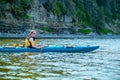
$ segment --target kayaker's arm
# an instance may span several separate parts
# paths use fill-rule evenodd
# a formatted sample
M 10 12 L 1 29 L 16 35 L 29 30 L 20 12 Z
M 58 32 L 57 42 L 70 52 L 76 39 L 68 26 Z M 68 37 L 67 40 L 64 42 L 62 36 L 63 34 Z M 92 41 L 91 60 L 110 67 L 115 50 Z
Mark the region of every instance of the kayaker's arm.
M 34 44 L 33 38 L 30 38 L 29 41 L 30 41 L 33 48 L 41 48 L 36 46 Z
M 34 45 L 34 43 L 33 38 L 30 38 L 29 41 L 30 41 L 33 48 L 42 48 L 44 46 L 41 45 L 37 45 L 39 46 Z

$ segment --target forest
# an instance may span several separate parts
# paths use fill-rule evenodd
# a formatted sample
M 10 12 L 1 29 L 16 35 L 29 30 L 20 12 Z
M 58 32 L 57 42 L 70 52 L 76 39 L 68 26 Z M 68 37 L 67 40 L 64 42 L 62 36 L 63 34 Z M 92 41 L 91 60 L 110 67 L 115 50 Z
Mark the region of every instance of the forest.
M 52 21 L 51 23 L 49 22 L 54 19 L 53 17 L 50 21 L 49 19 L 50 13 L 52 13 L 57 19 L 57 24 L 55 24 L 55 28 L 64 27 L 64 24 L 66 24 L 66 18 L 64 17 L 70 17 L 71 21 L 67 23 L 68 24 L 70 25 L 66 27 L 70 29 L 72 25 L 72 29 L 77 28 L 75 27 L 80 28 L 78 31 L 79 32 L 84 32 L 82 33 L 90 32 L 92 32 L 91 31 L 99 34 L 103 33 L 104 34 L 110 33 L 114 34 L 119 34 L 120 32 L 120 0 L 0 0 L 0 26 L 1 30 L 0 32 L 6 28 L 6 24 L 8 24 L 8 26 L 10 29 L 14 26 L 9 26 L 9 24 L 13 24 L 13 22 L 9 20 L 11 20 L 11 18 L 14 22 L 14 20 L 21 24 L 21 27 L 22 25 L 25 30 L 25 26 L 28 28 L 30 27 L 29 23 L 27 23 L 27 26 L 22 24 L 22 23 L 30 22 L 30 23 L 34 21 L 33 26 L 36 22 L 37 18 L 34 18 L 34 19 L 30 16 L 29 11 L 34 12 L 38 9 L 38 13 L 40 13 L 41 5 L 46 11 L 46 13 L 45 13 L 47 16 L 45 22 L 48 23 L 42 26 L 47 25 L 47 28 L 49 28 L 49 26 L 53 26 L 54 28 Z M 43 29 L 48 31 L 53 32 L 49 29 L 45 29 L 46 27 Z M 90 31 L 86 30 L 85 29 L 89 27 L 91 29 Z M 37 9 L 35 11 L 33 8 L 33 7 Z M 15 26 L 19 27 L 16 23 Z M 37 16 L 42 17 L 39 15 L 34 15 Z M 37 26 L 42 24 L 40 23 Z M 19 28 L 22 29 L 22 27 Z M 75 30 L 74 32 L 76 33 Z M 42 29 L 44 28 L 40 28 Z

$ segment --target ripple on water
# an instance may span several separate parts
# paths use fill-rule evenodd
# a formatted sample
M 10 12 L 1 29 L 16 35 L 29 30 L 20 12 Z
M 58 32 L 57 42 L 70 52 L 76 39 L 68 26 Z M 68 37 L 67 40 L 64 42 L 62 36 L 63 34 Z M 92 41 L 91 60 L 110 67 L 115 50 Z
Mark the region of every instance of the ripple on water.
M 50 80 L 119 80 L 120 78 L 120 72 L 119 74 L 120 68 L 120 60 L 119 47 L 120 40 L 118 39 L 75 39 L 61 39 L 63 40 L 57 39 L 49 39 L 51 40 L 46 39 L 44 40 L 38 40 L 38 42 L 42 41 L 44 45 L 45 44 L 48 45 L 48 44 L 53 45 L 55 44 L 58 45 L 99 45 L 100 47 L 99 49 L 93 52 L 89 53 L 6 53 L 0 53 L 0 80 L 7 80 L 5 79 L 12 80 L 20 80 L 18 79 L 25 80 Z M 22 40 L 11 40 L 17 42 L 19 43 L 24 41 Z M 7 39 L 5 43 L 3 40 L 0 44 L 5 44 L 10 41 L 8 40 L 7 42 Z

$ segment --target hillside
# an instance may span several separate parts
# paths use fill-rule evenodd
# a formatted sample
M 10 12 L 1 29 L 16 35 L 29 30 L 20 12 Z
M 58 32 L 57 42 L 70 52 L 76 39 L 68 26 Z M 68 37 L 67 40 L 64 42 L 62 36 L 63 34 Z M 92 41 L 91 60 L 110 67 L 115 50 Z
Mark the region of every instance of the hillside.
M 15 33 L 26 32 L 31 29 L 35 29 L 42 33 L 64 34 L 87 34 L 91 33 L 104 34 L 120 34 L 120 0 L 0 0 L 0 33 Z

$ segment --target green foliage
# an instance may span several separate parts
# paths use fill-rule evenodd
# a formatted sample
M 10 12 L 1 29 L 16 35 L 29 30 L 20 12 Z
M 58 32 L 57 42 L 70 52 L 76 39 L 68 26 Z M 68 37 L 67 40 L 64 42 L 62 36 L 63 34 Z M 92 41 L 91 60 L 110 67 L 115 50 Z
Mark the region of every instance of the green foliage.
M 45 32 L 52 32 L 52 29 L 50 28 L 44 27 L 42 27 L 39 29 Z
M 21 3 L 20 4 L 24 6 L 26 6 L 29 2 L 29 0 L 21 0 Z
M 93 24 L 98 25 L 94 23 L 96 23 L 96 22 L 101 24 L 102 22 L 103 24 L 104 20 L 109 22 L 110 21 L 114 18 L 115 19 L 119 18 L 119 8 L 120 2 L 117 0 L 109 0 L 111 1 L 107 0 L 47 0 L 49 1 L 45 1 L 47 2 L 43 4 L 45 8 L 49 11 L 51 11 L 56 15 L 59 17 L 61 17 L 65 15 L 71 16 L 74 22 L 76 22 L 80 24 Z M 27 14 L 28 7 L 27 9 L 28 5 L 29 5 L 34 1 L 32 0 L 6 0 L 2 1 L 2 0 L 0 2 L 1 4 L 5 4 L 10 3 L 14 11 L 16 18 L 20 18 L 19 19 L 23 18 L 24 19 L 29 17 L 22 16 Z
M 53 11 L 55 15 L 59 16 L 61 14 L 61 10 L 59 1 L 56 1 L 53 5 Z
M 58 17 L 59 23 L 64 23 L 65 20 L 64 20 L 66 15 L 72 18 L 72 24 L 76 25 L 93 26 L 92 28 L 94 28 L 98 33 L 101 32 L 106 34 L 106 33 L 111 31 L 104 29 L 104 23 L 110 23 L 115 20 L 117 19 L 120 20 L 120 0 L 38 0 L 42 2 L 43 1 L 44 3 L 42 4 L 48 12 L 52 12 Z M 6 18 L 8 12 L 12 14 L 16 19 L 21 20 L 25 20 L 29 19 L 28 11 L 33 5 L 34 0 L 0 0 L 0 17 L 5 18 Z M 61 22 L 61 18 L 64 18 L 63 21 L 64 22 Z M 48 30 L 49 32 L 52 30 Z
M 116 16 L 120 21 L 120 14 L 116 14 Z
M 21 18 L 22 16 L 23 20 L 29 19 L 30 18 L 28 14 L 26 13 L 22 13 Z
M 73 18 L 76 22 L 76 10 L 75 6 L 76 4 L 72 1 L 74 0 L 68 0 L 70 1 L 66 0 L 65 1 L 65 5 L 67 9 L 67 14 L 66 12 L 67 15 L 72 17 L 72 20 Z
M 89 29 L 80 29 L 77 31 L 83 34 L 88 34 L 93 31 Z
M 78 22 L 76 23 L 80 24 L 85 25 L 88 23 L 86 13 L 83 11 L 79 9 L 77 10 L 77 14 Z
M 5 15 L 3 13 L 11 12 L 15 18 L 24 20 L 29 19 L 29 16 L 27 12 L 28 8 L 28 4 L 29 6 L 31 4 L 33 0 L 2 0 L 4 1 L 0 1 L 0 5 L 2 6 L 4 6 L 0 8 L 0 10 L 5 10 L 1 13 L 0 11 L 1 16 Z M 5 6 L 3 5 L 7 5 L 7 7 L 4 7 Z M 10 7 L 9 8 L 9 9 L 6 8 Z M 9 3 L 9 7 L 8 5 Z
M 114 33 L 112 30 L 104 28 L 100 29 L 98 29 L 97 32 L 100 33 L 106 34 L 110 33 Z

